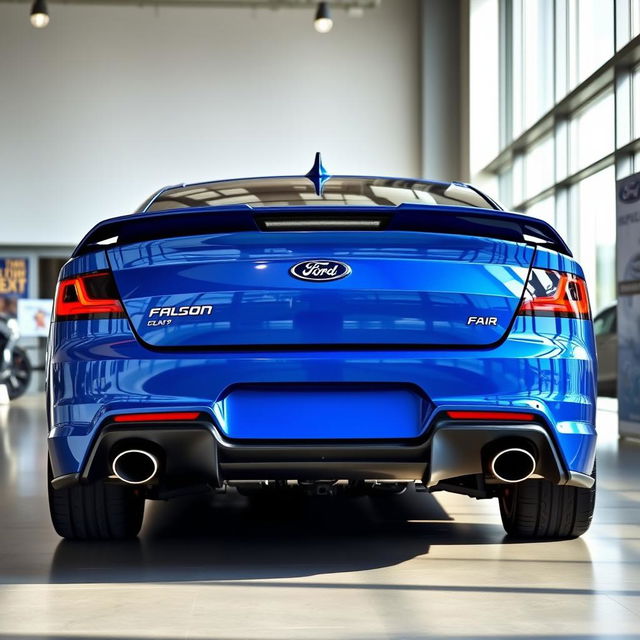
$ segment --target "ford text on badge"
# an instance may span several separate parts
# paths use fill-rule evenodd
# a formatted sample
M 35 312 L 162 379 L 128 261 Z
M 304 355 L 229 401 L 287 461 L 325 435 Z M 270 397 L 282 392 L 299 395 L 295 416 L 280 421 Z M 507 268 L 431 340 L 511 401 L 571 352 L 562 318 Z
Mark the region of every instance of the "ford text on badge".
M 348 276 L 351 272 L 351 267 L 342 262 L 327 260 L 310 260 L 298 263 L 291 267 L 289 271 L 290 275 L 298 279 L 308 281 L 328 281 L 337 280 Z

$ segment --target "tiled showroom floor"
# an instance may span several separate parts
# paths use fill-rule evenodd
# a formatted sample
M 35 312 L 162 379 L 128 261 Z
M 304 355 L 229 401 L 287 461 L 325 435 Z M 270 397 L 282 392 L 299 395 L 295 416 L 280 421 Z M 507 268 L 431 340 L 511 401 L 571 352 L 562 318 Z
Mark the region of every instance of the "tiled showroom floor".
M 495 501 L 478 501 L 450 494 L 409 494 L 376 500 L 317 498 L 304 501 L 252 503 L 235 493 L 149 505 L 140 540 L 128 543 L 62 543 L 49 524 L 45 491 L 45 422 L 42 395 L 30 395 L 0 410 L 0 640 L 43 638 L 151 638 L 176 640 L 186 638 L 332 638 L 536 638 L 553 639 L 640 638 L 640 442 L 617 441 L 615 401 L 600 403 L 599 491 L 595 522 L 589 534 L 573 542 L 515 543 L 505 540 Z

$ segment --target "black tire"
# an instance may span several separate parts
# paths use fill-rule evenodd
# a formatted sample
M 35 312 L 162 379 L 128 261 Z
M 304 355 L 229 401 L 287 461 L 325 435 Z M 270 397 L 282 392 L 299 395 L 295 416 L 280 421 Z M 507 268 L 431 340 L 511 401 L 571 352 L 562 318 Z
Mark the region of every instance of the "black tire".
M 595 505 L 596 483 L 590 489 L 570 486 L 559 486 L 545 480 L 528 480 L 521 483 L 505 487 L 500 498 L 500 509 L 503 525 L 507 533 L 515 538 L 538 539 L 567 539 L 579 537 L 588 530 L 592 520 Z M 593 475 L 595 479 L 595 465 Z
M 79 485 L 54 490 L 49 481 L 49 503 L 52 523 L 57 533 L 62 537 L 69 540 L 117 540 L 135 538 L 141 528 L 144 510 L 144 496 L 137 494 L 134 488 L 99 481 L 86 485 Z
M 32 373 L 32 369 L 30 361 L 25 351 L 19 347 L 15 347 L 12 356 L 12 362 L 10 368 L 10 374 L 6 381 L 7 390 L 10 400 L 14 400 L 24 394 L 30 384 Z

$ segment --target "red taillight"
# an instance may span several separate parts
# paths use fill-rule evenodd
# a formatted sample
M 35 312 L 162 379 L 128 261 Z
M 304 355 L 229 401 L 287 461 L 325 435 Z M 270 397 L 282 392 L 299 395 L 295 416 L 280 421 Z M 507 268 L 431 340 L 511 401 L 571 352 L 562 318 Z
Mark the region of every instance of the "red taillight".
M 200 415 L 199 412 L 161 412 L 157 413 L 145 413 L 125 414 L 114 416 L 114 422 L 140 422 L 163 421 L 182 421 L 195 420 Z
M 591 314 L 587 288 L 584 279 L 573 274 L 543 269 L 533 269 L 528 280 L 523 300 L 520 306 L 519 315 L 591 319 Z
M 77 276 L 63 280 L 58 285 L 55 303 L 54 315 L 55 319 L 73 319 L 79 316 L 84 318 L 93 317 L 124 317 L 124 311 L 118 296 L 111 272 L 101 272 Z
M 461 410 L 459 411 L 447 411 L 446 413 L 449 418 L 459 420 L 481 420 L 504 421 L 533 421 L 535 418 L 534 414 L 518 412 L 496 411 L 467 411 Z

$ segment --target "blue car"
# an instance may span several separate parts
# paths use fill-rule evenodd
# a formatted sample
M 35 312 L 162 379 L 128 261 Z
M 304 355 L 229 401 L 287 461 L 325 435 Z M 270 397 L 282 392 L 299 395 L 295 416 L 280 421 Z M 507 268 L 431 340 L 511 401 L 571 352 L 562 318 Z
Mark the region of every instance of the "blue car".
M 55 531 L 68 539 L 119 539 L 138 535 L 146 501 L 235 487 L 244 495 L 277 492 L 370 494 L 445 490 L 481 499 L 497 497 L 506 533 L 517 538 L 576 538 L 588 529 L 595 504 L 596 344 L 583 272 L 559 234 L 544 221 L 503 211 L 493 200 L 468 184 L 378 177 L 329 176 L 318 156 L 310 172 L 300 176 L 230 180 L 172 186 L 156 192 L 133 214 L 99 222 L 82 240 L 60 274 L 48 350 L 47 376 L 50 507 Z

